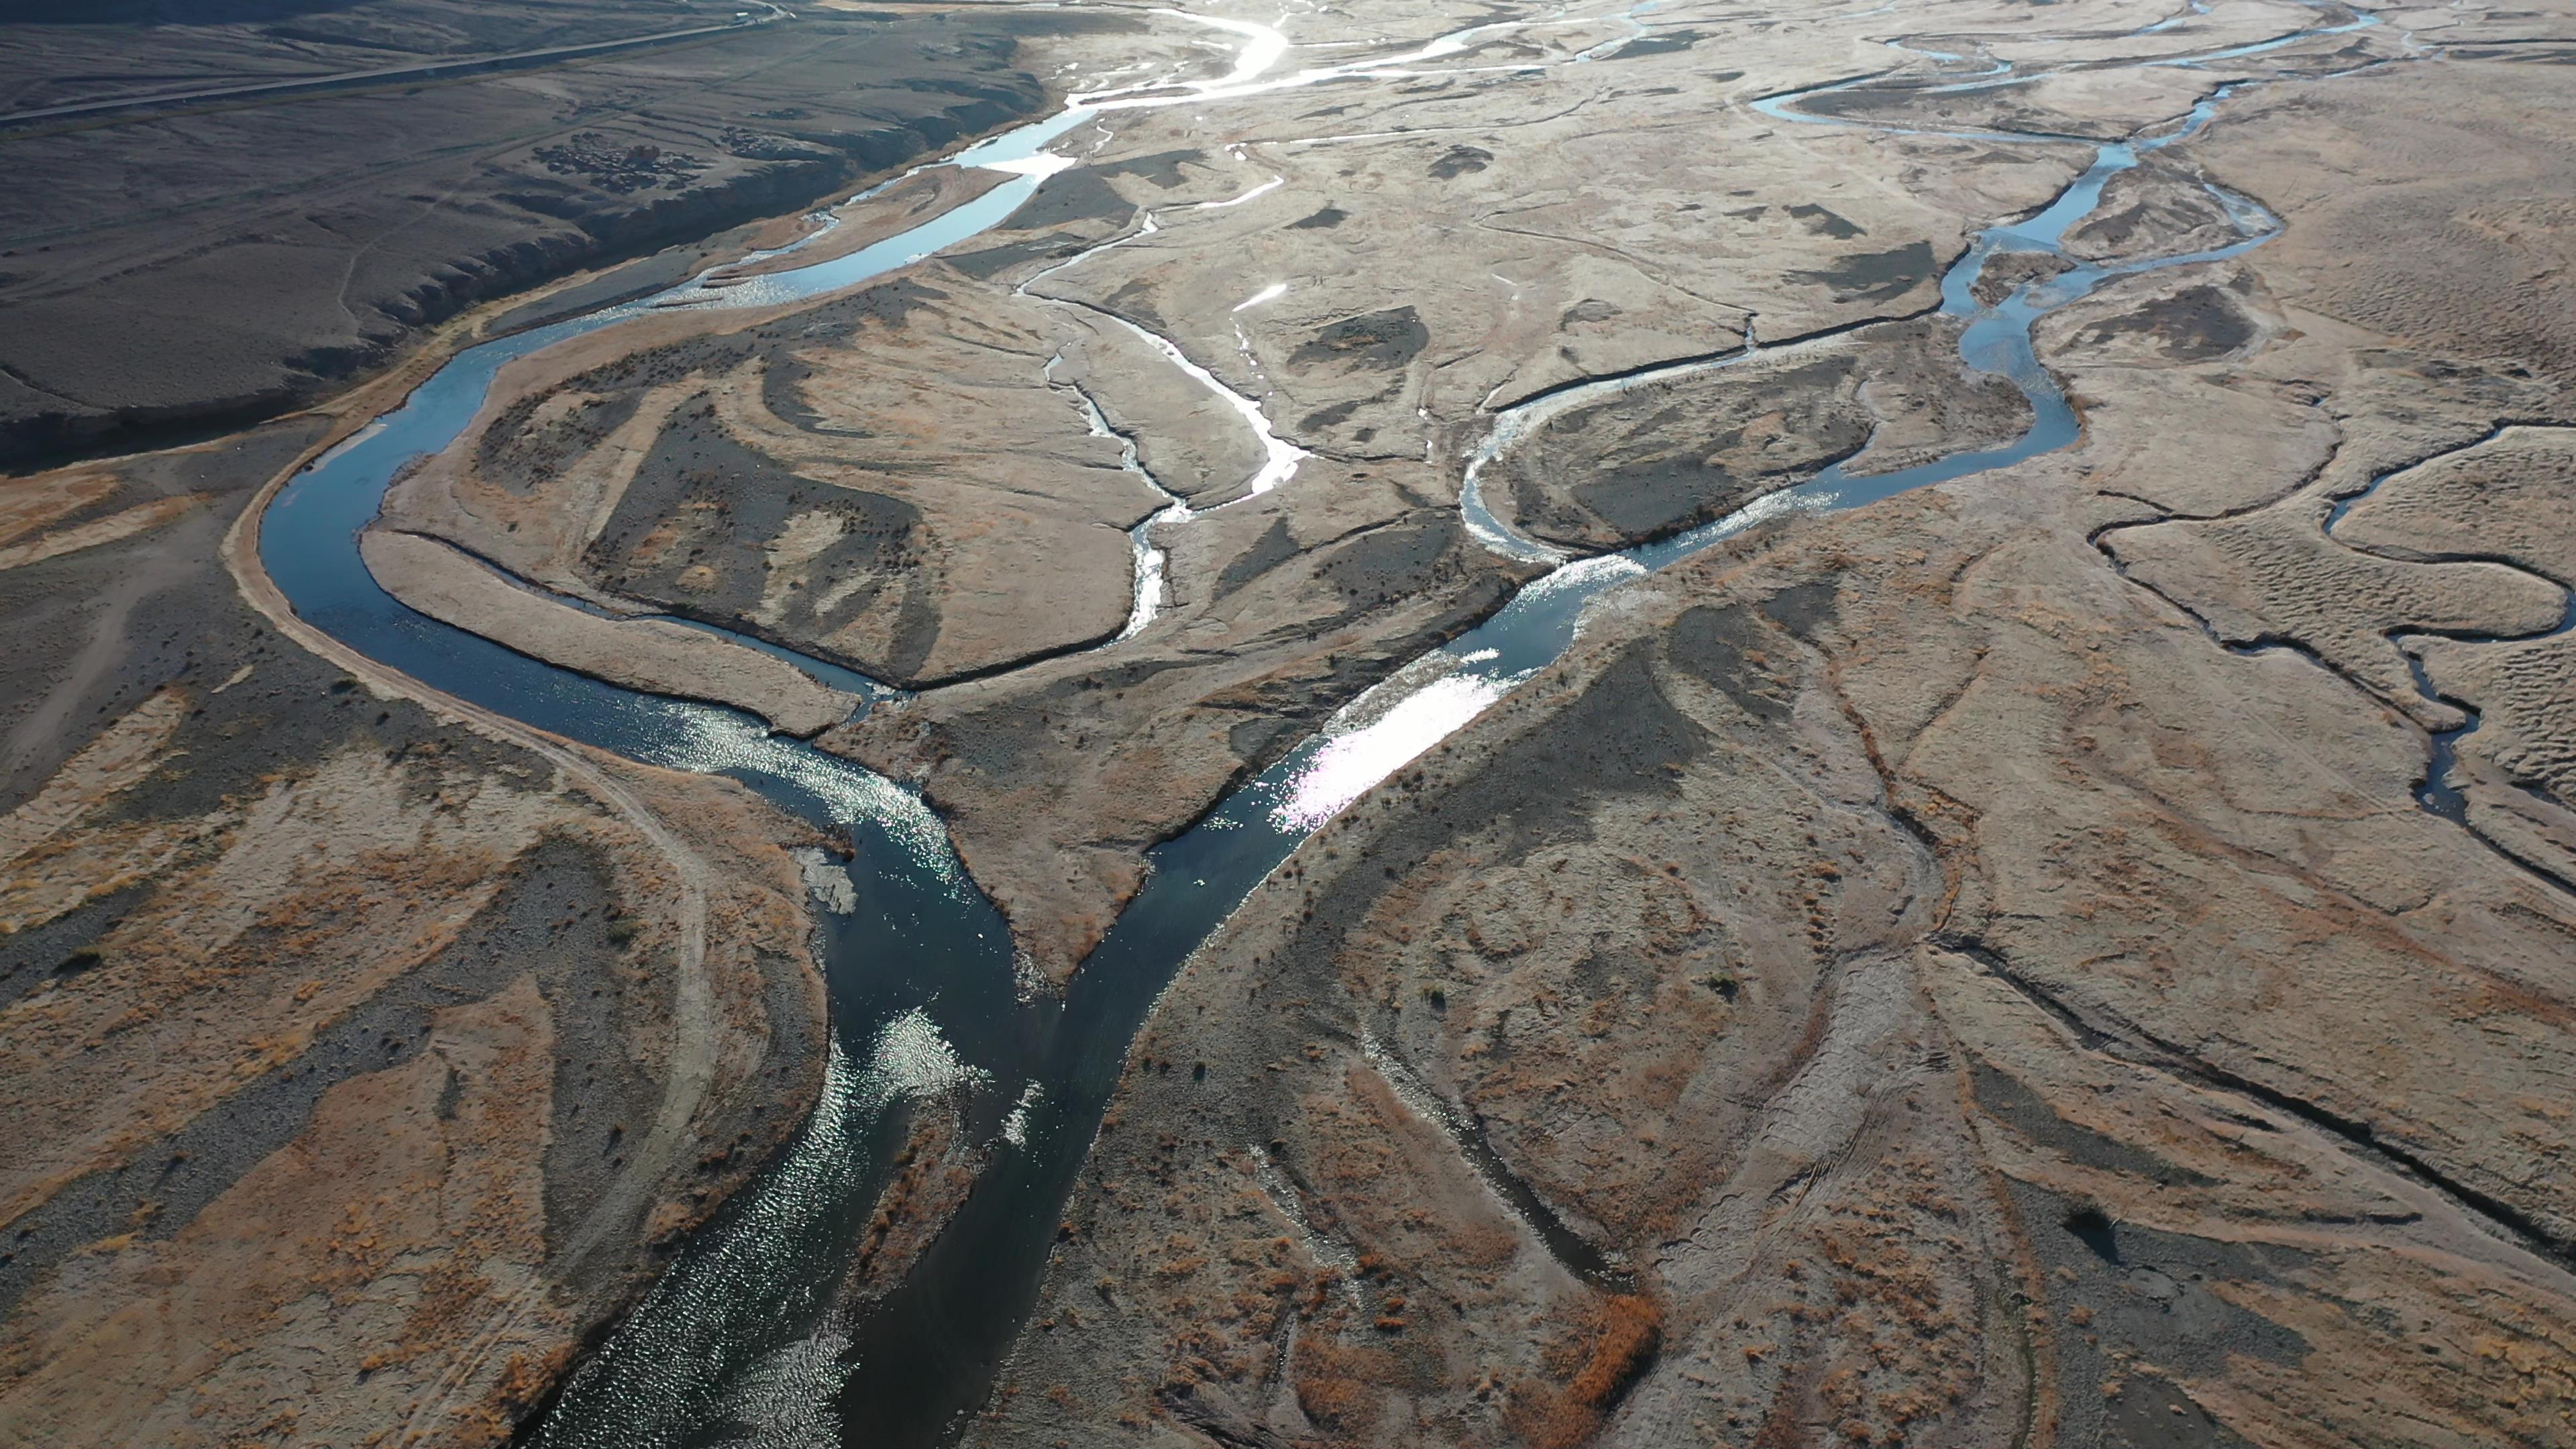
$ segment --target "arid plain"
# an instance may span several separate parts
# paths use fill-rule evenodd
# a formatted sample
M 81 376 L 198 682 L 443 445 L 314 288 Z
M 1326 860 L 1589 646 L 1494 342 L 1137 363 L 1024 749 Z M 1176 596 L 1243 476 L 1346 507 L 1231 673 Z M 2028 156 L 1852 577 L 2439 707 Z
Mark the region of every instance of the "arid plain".
M 926 139 L 857 200 L 430 319 L 385 302 L 357 329 L 385 373 L 236 434 L 35 470 L 0 484 L 0 615 L 10 621 L 0 885 L 0 1102 L 24 1146 L 0 1166 L 0 1437 L 35 1444 L 2237 1445 L 2576 1444 L 2576 13 L 2464 3 L 2374 10 L 2273 0 L 1477 6 L 1414 0 L 1369 8 L 827 7 L 975 74 L 946 88 L 1063 125 L 980 168 Z M 453 434 L 387 472 L 356 551 L 393 599 L 578 685 L 721 705 L 814 778 L 890 780 L 993 907 L 1021 1013 L 1081 1012 L 1098 964 L 1255 801 L 1283 857 L 1171 947 L 1091 1111 L 1076 1071 L 1016 1077 L 901 1020 L 851 1040 L 866 963 L 930 950 L 870 893 L 871 857 L 728 756 L 677 770 L 374 653 L 277 566 L 302 466 L 347 455 L 448 358 L 686 277 L 739 251 L 749 259 L 500 364 Z M 622 1419 L 581 1390 L 685 1337 L 693 1294 L 815 1153 L 849 1061 L 866 1063 L 880 1167 L 831 1210 L 856 1226 L 784 1347 Z M 978 1196 L 1043 1240 L 1026 1276 L 975 1276 Z M 996 1325 L 908 1385 L 869 1355 Z M 1027 193 L 967 235 L 910 230 Z

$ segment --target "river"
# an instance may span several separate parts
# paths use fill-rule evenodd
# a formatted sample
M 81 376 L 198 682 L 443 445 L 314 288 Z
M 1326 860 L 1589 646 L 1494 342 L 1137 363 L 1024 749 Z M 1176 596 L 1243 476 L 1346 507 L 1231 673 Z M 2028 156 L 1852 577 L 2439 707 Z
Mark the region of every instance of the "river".
M 849 837 L 850 911 L 821 914 L 820 946 L 837 1036 L 822 1102 L 793 1145 L 703 1229 L 528 1434 L 540 1446 L 935 1443 L 983 1399 L 1040 1286 L 1054 1228 L 1114 1088 L 1128 1043 L 1189 953 L 1317 826 L 1560 656 L 1593 598 L 1765 521 L 1864 505 L 2069 446 L 2081 424 L 2031 346 L 2034 321 L 2123 275 L 2226 258 L 2261 244 L 2278 224 L 2250 199 L 2221 195 L 2239 238 L 2212 250 L 2077 267 L 1983 304 L 1975 286 L 1991 258 L 2012 252 L 2056 254 L 2112 176 L 2210 124 L 2227 86 L 2155 134 L 2107 144 L 2050 134 L 1970 132 L 1988 143 L 2091 149 L 2091 164 L 2041 212 L 1982 231 L 1941 278 L 1941 311 L 1964 321 L 1962 360 L 2021 389 L 2034 420 L 2017 441 L 1886 474 L 1856 477 L 1839 464 L 1713 523 L 1625 552 L 1575 560 L 1519 533 L 1484 507 L 1477 471 L 1556 412 L 1677 374 L 1726 367 L 1765 350 L 1750 334 L 1739 351 L 1555 391 L 1499 413 L 1468 467 L 1461 504 L 1473 533 L 1498 551 L 1555 565 L 1479 628 L 1404 668 L 1153 856 L 1150 879 L 1061 998 L 1023 989 L 1003 922 L 963 873 L 939 820 L 911 791 L 723 707 L 632 692 L 541 663 L 410 611 L 374 584 L 356 548 L 398 469 L 461 435 L 505 364 L 550 345 L 670 307 L 733 308 L 820 297 L 882 276 L 994 227 L 1076 160 L 1048 149 L 1086 121 L 1127 108 L 1220 102 L 1295 87 L 1409 78 L 1514 30 L 1623 17 L 1639 35 L 1652 1 L 1606 15 L 1495 23 L 1324 68 L 1281 71 L 1291 48 L 1272 27 L 1161 12 L 1238 38 L 1234 67 L 1213 80 L 1155 80 L 1074 98 L 1057 114 L 966 149 L 942 164 L 1000 169 L 1013 179 L 919 227 L 845 256 L 728 285 L 683 287 L 461 351 L 394 410 L 288 482 L 261 519 L 261 561 L 301 618 L 397 672 L 499 714 L 645 763 L 738 778 L 787 811 Z M 957 1216 L 892 1293 L 850 1322 L 831 1300 L 917 1101 L 957 1102 L 988 1163 Z M 1148 529 L 1188 524 L 1179 504 L 1136 532 L 1138 620 L 1151 619 L 1163 566 Z M 1265 444 L 1259 488 L 1288 483 L 1297 461 L 1252 400 L 1232 394 Z M 1757 102 L 1781 123 L 1888 126 L 1802 112 L 1801 101 L 1866 79 Z M 2199 58 L 2245 55 L 2372 22 L 2340 9 L 2314 28 Z M 1226 390 L 1166 339 L 1146 335 L 1204 385 Z M 2026 80 L 2005 68 L 1976 71 L 1981 87 Z M 1612 41 L 1552 63 L 1579 64 L 1617 49 Z M 2190 64 L 2188 53 L 2136 64 Z

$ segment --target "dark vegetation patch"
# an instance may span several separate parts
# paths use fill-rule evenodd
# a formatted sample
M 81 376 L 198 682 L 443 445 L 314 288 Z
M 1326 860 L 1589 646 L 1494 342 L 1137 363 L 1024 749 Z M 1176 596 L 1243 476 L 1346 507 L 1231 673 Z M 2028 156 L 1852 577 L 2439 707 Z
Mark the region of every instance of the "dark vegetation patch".
M 2533 46 L 2509 45 L 2480 46 L 2466 45 L 2446 47 L 2445 53 L 2458 59 L 2502 63 L 2576 65 L 2576 43 L 2555 43 Z
M 1024 241 L 943 256 L 944 263 L 977 280 L 988 280 L 1006 270 L 1027 263 L 1052 261 L 1072 256 L 1092 245 L 1092 239 L 1077 233 L 1054 232 Z
M 1806 222 L 1810 233 L 1838 239 L 1847 239 L 1865 234 L 1865 229 L 1822 206 L 1810 204 L 1797 204 L 1786 207 L 1787 214 Z
M 1561 414 L 1504 460 L 1514 507 L 1523 526 L 1546 537 L 1584 543 L 1646 541 L 1722 516 L 1779 483 L 1863 447 L 1871 429 L 1867 411 L 1844 397 L 1855 360 L 1835 355 L 1751 379 L 1719 373 L 1682 378 Z
M 1282 517 L 1273 521 L 1251 546 L 1227 562 L 1218 574 L 1214 597 L 1221 599 L 1229 596 L 1260 576 L 1296 557 L 1301 550 Z
M 1122 225 L 1134 215 L 1135 207 L 1110 186 L 1098 170 L 1083 167 L 1048 179 L 1029 200 L 1011 214 L 996 230 L 1002 232 L 1026 232 L 1102 219 Z
M 56 981 L 81 974 L 105 962 L 95 943 L 150 896 L 150 885 L 136 884 L 97 898 L 51 922 L 0 935 L 0 1009 Z
M 1131 319 L 1149 331 L 1169 335 L 1173 329 L 1162 317 L 1153 301 L 1152 287 L 1144 278 L 1137 278 L 1124 284 L 1106 300 L 1108 309 L 1118 315 Z
M 1638 640 L 1623 648 L 1574 703 L 1496 747 L 1470 780 L 1409 799 L 1403 814 L 1378 831 L 1368 854 L 1381 869 L 1344 870 L 1320 884 L 1308 920 L 1295 931 L 1283 952 L 1280 982 L 1334 982 L 1343 939 L 1363 925 L 1382 894 L 1436 852 L 1482 835 L 1494 840 L 1493 859 L 1507 865 L 1552 845 L 1591 838 L 1591 813 L 1600 800 L 1617 796 L 1676 797 L 1680 768 L 1705 755 L 1711 747 L 1705 730 L 1670 704 L 1650 664 L 1653 640 Z
M 525 493 L 563 471 L 599 445 L 609 434 L 632 418 L 641 398 L 641 389 L 628 389 L 604 395 L 585 395 L 568 406 L 546 407 L 559 392 L 526 397 L 512 404 L 479 438 L 475 463 L 482 476 L 515 493 Z M 531 424 L 541 409 L 551 414 L 543 424 Z
M 1612 53 L 1606 58 L 1617 60 L 1688 51 L 1706 36 L 1702 31 L 1684 29 L 1658 32 L 1630 42 Z
M 1171 189 L 1183 184 L 1187 178 L 1183 168 L 1203 163 L 1204 153 L 1196 150 L 1173 150 L 1109 163 L 1092 168 L 1093 173 L 1102 176 L 1133 176 L 1147 181 L 1161 189 Z
M 1304 722 L 1277 716 L 1256 715 L 1247 717 L 1228 727 L 1227 738 L 1228 750 L 1239 760 L 1249 761 L 1261 758 L 1304 734 Z
M 631 1141 L 648 1129 L 661 1099 L 661 1083 L 636 1062 L 629 1043 L 668 1016 L 671 988 L 662 962 L 638 959 L 631 924 L 620 912 L 645 903 L 619 902 L 607 860 L 580 846 L 550 841 L 515 862 L 503 892 L 431 967 L 490 976 L 533 969 L 553 1015 L 557 1040 L 550 1135 L 543 1158 L 548 1266 L 559 1276 L 575 1277 L 584 1265 L 561 1256 L 583 1217 L 613 1185 Z M 619 1224 L 612 1237 L 632 1237 L 641 1223 Z M 772 1018 L 773 1025 L 799 1021 L 805 1012 Z
M 2210 1178 L 2065 1119 L 2052 1106 L 2014 1078 L 1978 1060 L 1971 1063 L 1971 1085 L 1979 1108 L 2042 1148 L 2056 1151 L 2085 1167 L 2137 1177 L 2166 1186 L 2212 1186 Z
M 1902 111 L 1920 99 L 1918 86 L 1902 82 L 1828 91 L 1802 96 L 1796 103 L 1798 109 L 1817 115 L 1834 116 L 1863 116 Z
M 2176 361 L 2199 361 L 2223 356 L 2249 344 L 2260 334 L 2256 325 L 2232 290 L 2202 283 L 2158 299 L 2132 311 L 2090 325 L 2077 337 L 2080 344 L 2096 346 L 2122 335 L 2141 335 L 2153 340 L 2162 354 Z
M 1773 672 L 1764 650 L 1777 645 L 1743 608 L 1697 605 L 1683 612 L 1666 631 L 1664 643 L 1665 658 L 1683 673 L 1713 686 L 1752 717 L 1774 723 L 1790 718 L 1795 681 Z
M 1186 660 L 1139 660 L 1107 667 L 1086 675 L 1055 680 L 1035 694 L 1007 697 L 986 708 L 953 717 L 937 725 L 948 754 L 966 768 L 988 775 L 1006 775 L 1025 766 L 1027 760 L 1042 755 L 1047 748 L 1053 722 L 1077 717 L 1090 702 L 1088 697 L 1140 688 L 1166 672 L 1192 667 Z
M 478 464 L 502 470 L 495 479 L 522 490 L 535 480 L 510 476 L 509 469 L 556 464 L 566 455 L 593 448 L 633 413 L 635 395 L 648 388 L 697 376 L 713 377 L 758 359 L 764 366 L 764 402 L 780 417 L 812 431 L 827 431 L 800 391 L 814 371 L 800 354 L 816 347 L 844 343 L 868 327 L 898 328 L 918 306 L 945 299 L 947 294 L 911 278 L 898 278 L 740 333 L 693 337 L 628 353 L 570 379 L 545 395 L 589 392 L 611 400 L 611 408 L 582 408 L 524 459 L 519 454 L 524 420 L 540 410 L 544 397 L 517 402 L 478 443 Z
M 807 479 L 730 436 L 704 398 L 676 410 L 584 560 L 587 571 L 603 587 L 683 615 L 766 636 L 784 635 L 829 659 L 834 653 L 822 641 L 891 594 L 898 610 L 884 659 L 833 661 L 896 680 L 913 678 L 937 641 L 937 617 L 919 566 L 920 517 L 913 505 L 890 496 Z M 811 578 L 831 581 L 840 597 L 825 605 L 818 592 L 797 588 L 784 614 L 766 626 L 755 618 L 768 583 L 767 550 L 794 517 L 827 514 L 839 523 L 839 536 L 809 562 Z
M 2309 1254 L 2289 1247 L 2216 1241 L 2120 1221 L 2089 1200 L 2066 1198 L 2017 1181 L 2008 1186 L 2046 1290 L 2047 1318 L 2033 1330 L 2048 1337 L 2058 1359 L 2060 1382 L 2086 1390 L 2061 1396 L 2066 1441 L 2139 1449 L 2242 1445 L 2231 1437 L 2214 1437 L 2198 1417 L 2169 1411 L 2178 1398 L 2144 1364 L 2186 1380 L 2225 1373 L 2233 1355 L 2295 1367 L 2310 1351 L 2305 1338 L 2227 1299 L 2220 1284 L 2303 1286 L 2312 1281 Z
M 711 163 L 702 156 L 594 131 L 580 131 L 553 145 L 536 148 L 531 154 L 549 173 L 579 177 L 584 184 L 609 194 L 623 196 L 639 191 L 684 188 L 695 174 L 706 170 Z
M 564 388 L 607 393 L 626 387 L 641 388 L 729 370 L 758 357 L 772 366 L 792 359 L 794 350 L 808 344 L 845 339 L 868 324 L 898 328 L 916 307 L 945 299 L 947 294 L 915 279 L 899 277 L 740 333 L 699 336 L 623 354 L 567 381 Z
M 1461 572 L 1454 554 L 1460 533 L 1453 520 L 1444 519 L 1391 525 L 1364 533 L 1331 550 L 1318 571 L 1340 592 L 1346 604 L 1356 612 L 1398 599 L 1425 593 L 1455 581 Z
M 1429 334 L 1414 307 L 1406 305 L 1343 319 L 1329 325 L 1291 352 L 1291 365 L 1335 364 L 1347 369 L 1395 370 L 1406 366 L 1428 346 Z
M 304 417 L 271 423 L 197 451 L 133 459 L 118 466 L 126 485 L 54 526 L 67 526 L 169 494 L 192 491 L 211 495 L 205 509 L 132 539 L 0 572 L 0 616 L 9 626 L 0 659 L 0 813 L 18 806 L 101 726 L 135 706 L 162 683 L 178 679 L 208 689 L 244 660 L 245 644 L 227 627 L 247 614 L 217 552 L 221 532 L 255 488 L 294 460 L 328 424 Z M 84 668 L 82 658 L 92 648 L 114 649 L 118 662 L 106 669 Z M 39 727 L 32 718 L 41 709 L 55 712 L 59 725 Z
M 2104 186 L 2098 207 L 2071 230 L 2067 241 L 2086 254 L 2126 254 L 2149 244 L 2164 252 L 2238 236 L 2229 212 L 2195 172 L 2159 156 L 2150 156 L 2136 169 L 2116 175 Z
M 754 331 L 749 342 L 764 360 L 763 403 L 776 416 L 811 432 L 848 436 L 855 430 L 825 424 L 807 399 L 805 388 L 816 372 L 806 356 L 813 351 L 846 349 L 868 329 L 897 330 L 916 308 L 945 299 L 948 294 L 908 278 L 900 278 Z
M 1361 405 L 1360 400 L 1349 400 L 1311 411 L 1300 420 L 1299 427 L 1301 431 L 1310 433 L 1338 426 L 1353 417 Z
M 2073 268 L 2073 263 L 2053 253 L 2005 252 L 1988 257 L 1970 290 L 1979 301 L 1990 306 L 1999 303 L 2024 285 L 2058 276 Z
M 1817 580 L 1786 587 L 1756 606 L 1768 618 L 1802 640 L 1814 640 L 1820 626 L 1836 622 L 1838 617 L 1838 585 L 1828 580 Z
M 1787 275 L 1791 281 L 1827 286 L 1833 290 L 1837 301 L 1894 301 L 1932 279 L 1936 268 L 1930 242 L 1918 241 L 1888 251 L 1850 255 L 1823 269 L 1790 271 Z
M 1458 176 L 1484 170 L 1493 159 L 1493 153 L 1476 147 L 1457 144 L 1430 165 L 1428 174 L 1435 179 L 1444 180 L 1454 179 Z

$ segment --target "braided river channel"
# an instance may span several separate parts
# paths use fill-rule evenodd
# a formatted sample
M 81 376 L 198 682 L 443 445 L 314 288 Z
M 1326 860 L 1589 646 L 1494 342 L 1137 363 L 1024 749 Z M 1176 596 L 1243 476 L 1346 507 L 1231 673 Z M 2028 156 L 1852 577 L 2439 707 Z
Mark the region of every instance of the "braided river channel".
M 261 563 L 302 619 L 391 670 L 491 712 L 655 766 L 727 775 L 849 844 L 848 892 L 817 918 L 835 1036 L 821 1101 L 790 1147 L 712 1218 L 524 1436 L 538 1446 L 933 1444 L 951 1437 L 985 1397 L 1040 1287 L 1056 1226 L 1138 1029 L 1173 975 L 1258 882 L 1327 819 L 1560 656 L 1593 598 L 1772 519 L 1849 509 L 2071 445 L 2081 423 L 2032 349 L 2034 320 L 2127 273 L 2219 260 L 2261 244 L 2279 225 L 2259 204 L 2212 188 L 2240 235 L 2216 249 L 2079 266 L 1982 303 L 1976 285 L 1994 256 L 2049 253 L 2097 206 L 2109 178 L 2211 123 L 2226 86 L 2179 120 L 2117 143 L 2003 131 L 1931 132 L 2003 144 L 2089 149 L 2090 165 L 2039 213 L 1983 230 L 1941 278 L 1941 311 L 1962 320 L 1961 359 L 2020 388 L 2033 420 L 2016 442 L 1872 477 L 1834 466 L 1718 521 L 1621 553 L 1575 559 L 1519 534 L 1485 507 L 1476 472 L 1554 414 L 1627 389 L 1797 346 L 1760 343 L 1555 390 L 1499 412 L 1467 466 L 1460 503 L 1474 536 L 1498 551 L 1554 565 L 1481 626 L 1402 668 L 1152 856 L 1150 879 L 1061 996 L 1022 988 L 1007 926 L 964 873 L 937 816 L 911 791 L 728 708 L 628 690 L 551 666 L 409 610 L 375 584 L 357 546 L 399 469 L 461 436 L 506 362 L 654 311 L 772 304 L 840 292 L 994 228 L 1077 160 L 1048 150 L 1079 126 L 1123 108 L 1222 102 L 1294 86 L 1358 86 L 1418 75 L 1505 33 L 1576 19 L 1626 19 L 1640 36 L 1651 2 L 1619 13 L 1484 25 L 1371 58 L 1287 71 L 1288 42 L 1270 27 L 1161 12 L 1170 23 L 1216 27 L 1240 42 L 1233 70 L 1213 80 L 1157 82 L 1074 98 L 1059 113 L 970 147 L 939 164 L 1003 170 L 1013 179 L 914 229 L 845 256 L 719 288 L 700 282 L 462 350 L 396 408 L 287 482 L 259 520 Z M 908 1104 L 932 1095 L 960 1103 L 987 1165 L 955 1216 L 894 1290 L 854 1317 L 831 1300 L 905 1135 Z M 2315 26 L 2254 46 L 2135 62 L 2163 66 L 2233 58 L 2373 23 L 2367 15 L 2330 7 Z M 1869 76 L 1755 103 L 1778 122 L 1903 129 L 1802 111 L 1803 99 L 1877 81 Z M 821 678 L 881 700 L 894 694 L 832 664 L 790 656 Z M 1161 587 L 1161 559 L 1139 540 L 1139 594 Z M 1968 73 L 1963 86 L 2006 86 L 2027 78 L 2002 67 Z

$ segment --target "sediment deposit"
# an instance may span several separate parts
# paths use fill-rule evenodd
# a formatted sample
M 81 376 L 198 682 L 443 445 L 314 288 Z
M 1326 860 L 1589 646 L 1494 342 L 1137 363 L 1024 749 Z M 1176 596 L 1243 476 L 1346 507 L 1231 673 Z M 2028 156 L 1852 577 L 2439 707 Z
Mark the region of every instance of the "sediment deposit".
M 549 1446 L 772 1432 L 899 1445 L 2552 1444 L 2576 1437 L 2576 1192 L 2565 1102 L 2576 1071 L 2576 330 L 2563 303 L 2571 164 L 2562 16 L 2239 0 L 1494 12 L 1427 0 L 1365 14 L 1174 12 L 1029 36 L 1009 61 L 1082 100 L 1040 144 L 920 172 L 845 208 L 809 241 L 514 361 L 392 485 L 363 546 L 382 583 L 438 618 L 591 678 L 756 710 L 787 733 L 686 762 L 764 782 L 825 777 L 867 874 L 729 783 L 627 766 L 405 684 L 233 554 L 265 624 L 203 563 L 248 486 L 366 414 L 286 422 L 206 450 L 59 471 L 0 498 L 0 592 L 46 630 L 10 728 L 0 929 L 12 1110 L 43 1142 L 0 1179 L 26 1247 L 0 1263 L 0 1416 L 62 1437 L 115 1411 L 182 1436 L 492 1438 L 520 1420 L 655 1268 L 678 1261 L 534 1433 Z M 808 888 L 860 1031 L 825 1078 Z M 615 273 L 527 302 L 521 325 L 624 296 Z M 800 1263 L 764 1215 L 785 1201 L 843 1261 Z M 955 208 L 1000 202 L 976 227 L 857 266 Z M 254 1392 L 288 1377 L 316 1406 L 277 1424 Z M 722 1294 L 799 1314 L 734 1334 Z M 844 667 L 900 689 L 851 719 Z

